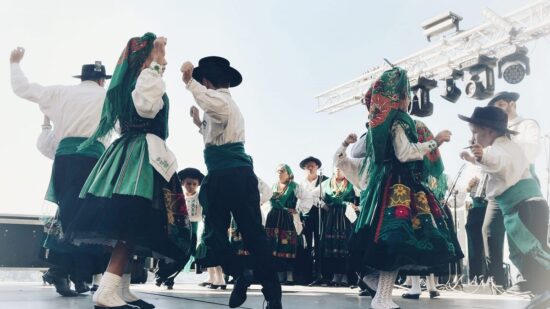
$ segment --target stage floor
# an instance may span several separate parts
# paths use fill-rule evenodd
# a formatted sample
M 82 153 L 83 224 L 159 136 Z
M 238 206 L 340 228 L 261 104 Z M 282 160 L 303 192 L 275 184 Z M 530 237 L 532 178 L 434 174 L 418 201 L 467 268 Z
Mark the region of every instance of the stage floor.
M 227 308 L 231 285 L 226 291 L 206 289 L 198 286 L 194 283 L 176 283 L 172 292 L 149 283 L 144 285 L 136 285 L 132 288 L 145 300 L 154 304 L 160 309 L 181 308 L 189 309 L 222 308 Z M 40 283 L 13 283 L 1 282 L 0 287 L 0 309 L 48 309 L 71 308 L 93 308 L 90 294 L 72 298 L 65 298 L 58 296 L 52 286 L 45 286 Z M 405 291 L 401 289 L 394 289 L 394 301 L 403 308 L 440 308 L 451 309 L 455 308 L 512 309 L 524 308 L 528 304 L 528 300 L 525 296 L 493 295 L 485 295 L 468 293 L 457 291 L 442 291 L 440 298 L 430 300 L 427 293 L 423 294 L 420 300 L 405 300 L 399 296 Z M 284 308 L 314 309 L 325 308 L 343 309 L 352 308 L 369 308 L 371 297 L 357 297 L 357 289 L 340 288 L 312 287 L 292 286 L 283 288 L 284 292 L 283 301 Z M 261 309 L 263 301 L 259 286 L 253 285 L 250 290 L 248 299 L 241 308 L 252 309 Z

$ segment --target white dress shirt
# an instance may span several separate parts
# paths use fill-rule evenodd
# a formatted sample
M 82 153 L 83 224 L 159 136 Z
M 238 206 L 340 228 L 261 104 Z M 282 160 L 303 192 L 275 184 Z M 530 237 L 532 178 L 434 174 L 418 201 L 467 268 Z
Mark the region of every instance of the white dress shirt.
M 205 145 L 220 145 L 239 142 L 245 143 L 245 134 L 244 119 L 237 105 L 232 98 L 228 88 L 223 88 L 215 90 L 207 88 L 192 78 L 187 85 L 187 89 L 192 93 L 198 106 L 204 111 L 203 121 L 200 132 L 202 134 Z
M 535 164 L 536 159 L 540 152 L 540 148 L 541 138 L 540 128 L 538 124 L 535 120 L 531 119 L 526 119 L 522 117 L 518 116 L 508 122 L 508 129 L 516 131 L 520 133 L 511 136 L 512 140 L 520 146 L 523 150 L 525 155 L 527 159 L 530 164 Z
M 306 215 L 316 203 L 320 202 L 320 193 L 321 195 L 320 187 L 317 183 L 319 176 L 312 181 L 310 181 L 306 178 L 301 182 L 299 184 L 297 191 L 299 190 L 298 202 L 296 208 L 296 209 Z
M 505 136 L 502 136 L 495 139 L 492 145 L 485 148 L 481 162 L 476 161 L 476 165 L 481 166 L 483 172 L 488 175 L 486 194 L 489 200 L 493 200 L 519 181 L 524 179 L 531 178 L 529 167 L 529 163 L 526 159 L 523 151 L 520 146 Z
M 346 178 L 351 183 L 357 188 L 362 191 L 366 189 L 367 182 L 368 178 L 368 166 L 364 168 L 364 172 L 360 175 L 361 167 L 363 164 L 364 158 L 351 158 L 347 156 L 346 151 L 347 147 L 341 144 L 334 155 L 333 162 L 334 166 L 340 169 L 344 174 Z
M 77 85 L 69 86 L 43 86 L 36 83 L 30 83 L 24 74 L 18 63 L 11 63 L 11 83 L 14 93 L 21 98 L 37 103 L 40 109 L 53 123 L 55 127 L 55 131 L 53 131 L 55 142 L 58 143 L 64 138 L 69 137 L 90 137 L 95 131 L 99 123 L 104 100 L 106 94 L 106 90 L 93 81 L 84 81 Z M 106 145 L 108 141 L 102 141 Z
M 198 191 L 194 194 L 190 196 L 186 195 L 185 193 L 185 198 L 187 210 L 189 216 L 189 220 L 192 222 L 198 222 L 202 221 L 202 210 L 203 210 L 202 206 L 199 201 L 199 191 Z
M 137 79 L 135 88 L 132 92 L 132 99 L 138 115 L 144 118 L 153 119 L 164 106 L 162 98 L 166 89 L 165 83 L 162 79 L 162 75 L 158 71 L 151 68 L 145 68 L 140 74 Z M 176 157 L 161 138 L 154 134 L 147 133 L 146 138 L 149 157 L 149 162 L 153 167 L 168 183 L 177 170 L 177 164 Z

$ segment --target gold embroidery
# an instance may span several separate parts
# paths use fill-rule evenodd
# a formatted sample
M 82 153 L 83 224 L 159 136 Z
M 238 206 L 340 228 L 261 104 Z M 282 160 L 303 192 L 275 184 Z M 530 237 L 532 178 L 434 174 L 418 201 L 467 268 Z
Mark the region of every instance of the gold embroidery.
M 430 208 L 428 204 L 428 200 L 426 195 L 425 192 L 418 192 L 416 193 L 415 194 L 415 199 L 417 211 L 420 214 L 431 214 Z
M 408 208 L 410 208 L 410 188 L 407 187 L 401 184 L 396 184 L 391 187 L 392 191 L 390 198 L 390 202 L 388 207 L 404 206 Z

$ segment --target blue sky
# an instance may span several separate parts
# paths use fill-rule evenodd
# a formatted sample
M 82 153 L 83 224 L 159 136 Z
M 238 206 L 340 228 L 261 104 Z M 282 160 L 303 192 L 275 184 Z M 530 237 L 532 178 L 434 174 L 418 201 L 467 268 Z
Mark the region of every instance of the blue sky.
M 349 132 L 363 133 L 366 116 L 365 108 L 356 106 L 332 115 L 315 113 L 315 95 L 358 76 L 372 66 L 380 65 L 383 57 L 394 61 L 429 45 L 419 28 L 422 21 L 451 9 L 463 17 L 462 28 L 467 29 L 484 21 L 481 11 L 486 6 L 503 15 L 522 6 L 529 1 L 437 1 L 233 1 L 12 1 L 0 2 L 0 26 L 3 30 L 0 52 L 5 58 L 0 63 L 0 100 L 5 108 L 0 125 L 1 146 L 0 157 L 2 203 L 0 212 L 23 213 L 40 213 L 52 163 L 36 150 L 35 143 L 40 131 L 42 116 L 36 105 L 16 97 L 11 90 L 9 80 L 9 53 L 15 46 L 23 46 L 28 50 L 21 66 L 29 79 L 45 85 L 78 83 L 71 76 L 79 73 L 81 64 L 102 60 L 110 73 L 128 38 L 150 31 L 168 37 L 167 55 L 168 67 L 165 77 L 171 104 L 169 147 L 176 153 L 180 168 L 192 166 L 205 170 L 202 157 L 202 140 L 188 115 L 189 107 L 195 102 L 182 84 L 179 68 L 184 61 L 190 60 L 196 64 L 201 57 L 212 55 L 225 56 L 244 76 L 243 84 L 231 91 L 246 120 L 247 151 L 254 157 L 256 173 L 271 184 L 274 180 L 277 163 L 288 163 L 299 179 L 303 178 L 297 163 L 306 156 L 313 155 L 323 160 L 325 173 L 331 173 L 333 152 Z M 497 91 L 510 90 L 521 92 L 522 97 L 517 106 L 521 115 L 538 119 L 544 133 L 550 132 L 550 124 L 545 119 L 550 111 L 546 88 L 548 83 L 550 40 L 546 38 L 529 45 L 533 73 L 520 84 L 513 86 L 497 79 Z M 435 109 L 434 116 L 424 120 L 434 132 L 449 128 L 453 133 L 453 141 L 442 149 L 448 173 L 453 177 L 462 163 L 457 155 L 470 136 L 467 126 L 455 116 L 459 113 L 470 115 L 474 107 L 486 103 L 462 98 L 455 105 L 439 98 L 442 83 L 432 94 Z M 546 179 L 545 162 L 543 149 L 538 166 L 541 178 Z

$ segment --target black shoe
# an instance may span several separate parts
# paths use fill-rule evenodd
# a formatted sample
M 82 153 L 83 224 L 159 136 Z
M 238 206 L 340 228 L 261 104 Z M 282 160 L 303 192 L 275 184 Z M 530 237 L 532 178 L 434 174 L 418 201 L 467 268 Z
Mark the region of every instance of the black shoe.
M 549 307 L 550 305 L 550 291 L 545 291 L 545 292 L 541 294 L 534 297 L 525 309 L 545 309 Z
M 374 290 L 367 285 L 362 279 L 363 278 L 359 278 L 357 284 L 361 291 L 359 292 L 359 296 L 370 296 L 373 298 L 374 298 L 376 294 L 376 290 Z M 367 294 L 364 293 L 366 292 Z
M 210 289 L 211 289 L 215 290 L 219 288 L 222 290 L 226 290 L 227 285 L 226 284 L 222 285 L 221 285 L 212 284 L 207 287 Z
M 173 290 L 173 284 L 169 284 L 167 285 L 166 286 L 167 290 Z
M 96 305 L 94 305 L 94 309 L 138 309 L 140 308 L 132 305 L 128 305 L 127 303 L 127 305 L 112 307 L 108 307 Z
M 152 304 L 146 302 L 140 299 L 139 300 L 131 302 L 126 302 L 130 305 L 135 306 L 141 309 L 152 309 L 156 307 Z
M 440 296 L 440 293 L 437 291 L 429 291 L 430 297 L 432 299 Z
M 44 281 L 55 286 L 56 290 L 56 292 L 62 296 L 67 297 L 74 297 L 78 295 L 79 294 L 75 291 L 70 289 L 70 287 L 69 282 L 67 278 L 63 278 L 56 276 L 53 275 L 48 272 L 46 272 L 42 277 Z
M 76 292 L 80 294 L 85 293 L 90 291 L 90 287 L 84 282 L 82 281 L 80 282 L 75 282 L 75 288 Z
M 281 299 L 274 299 L 276 300 L 267 301 L 267 304 L 266 309 L 282 309 L 282 304 Z
M 361 290 L 358 292 L 358 296 L 362 297 L 366 297 L 367 296 L 372 297 L 370 293 L 366 290 Z
M 229 303 L 229 308 L 235 308 L 240 306 L 246 301 L 247 295 L 247 290 L 250 285 L 252 281 L 250 277 L 244 274 L 237 278 L 232 292 L 230 296 Z
M 282 284 L 289 286 L 294 286 L 295 285 L 294 281 L 286 281 Z
M 213 284 L 208 282 L 207 282 L 204 282 L 197 284 L 202 287 L 208 287 Z
M 98 291 L 96 290 L 100 287 L 96 284 L 93 284 L 91 288 L 90 289 L 90 290 L 92 293 Z
M 402 298 L 407 299 L 419 299 L 420 295 L 421 294 L 414 294 L 404 293 L 403 295 L 402 293 Z
M 158 287 L 159 287 L 163 284 L 164 280 L 165 279 L 159 278 L 158 277 L 155 281 L 155 285 Z
M 322 278 L 315 280 L 309 284 L 307 285 L 310 287 L 316 286 L 320 286 L 323 285 L 324 281 Z

